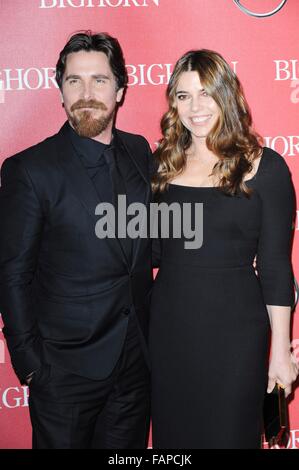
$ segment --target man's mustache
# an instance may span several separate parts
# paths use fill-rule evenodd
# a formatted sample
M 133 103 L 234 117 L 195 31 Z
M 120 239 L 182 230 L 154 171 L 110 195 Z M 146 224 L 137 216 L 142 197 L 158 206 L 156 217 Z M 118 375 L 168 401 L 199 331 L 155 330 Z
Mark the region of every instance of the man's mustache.
M 78 100 L 77 102 L 72 105 L 70 109 L 72 112 L 78 109 L 86 108 L 90 108 L 99 109 L 105 111 L 108 109 L 104 103 L 94 100 L 85 101 L 83 100 Z

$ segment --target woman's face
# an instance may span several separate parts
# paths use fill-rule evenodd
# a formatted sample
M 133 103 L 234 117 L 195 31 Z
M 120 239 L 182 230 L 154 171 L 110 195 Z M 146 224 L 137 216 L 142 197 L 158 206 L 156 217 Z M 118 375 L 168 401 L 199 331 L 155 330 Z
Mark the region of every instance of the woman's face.
M 202 138 L 206 138 L 210 131 L 214 126 L 220 116 L 220 109 L 215 101 L 204 89 L 200 81 L 199 74 L 195 71 L 188 71 L 182 73 L 179 79 L 175 96 L 175 101 L 177 108 L 179 118 L 184 126 L 190 131 L 193 137 Z

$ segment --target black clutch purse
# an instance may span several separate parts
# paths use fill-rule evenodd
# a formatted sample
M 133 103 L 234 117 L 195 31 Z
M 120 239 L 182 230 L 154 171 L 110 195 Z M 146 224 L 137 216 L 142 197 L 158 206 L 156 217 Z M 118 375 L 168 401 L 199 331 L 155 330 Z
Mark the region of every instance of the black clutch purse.
M 265 438 L 270 448 L 275 445 L 282 447 L 286 447 L 289 439 L 289 433 L 288 412 L 284 389 L 277 384 L 276 385 L 271 393 L 266 393 L 264 401 L 263 415 L 264 423 L 264 430 Z

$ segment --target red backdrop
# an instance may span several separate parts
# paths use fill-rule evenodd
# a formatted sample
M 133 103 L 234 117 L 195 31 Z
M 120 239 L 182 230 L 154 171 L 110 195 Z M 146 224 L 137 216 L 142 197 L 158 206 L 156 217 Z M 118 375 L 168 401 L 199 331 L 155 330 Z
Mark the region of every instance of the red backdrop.
M 173 65 L 177 58 L 189 49 L 198 48 L 209 48 L 220 52 L 232 65 L 242 82 L 253 113 L 255 127 L 265 138 L 266 144 L 281 153 L 290 167 L 297 192 L 299 192 L 299 139 L 298 116 L 299 91 L 298 36 L 299 9 L 298 0 L 287 0 L 281 10 L 274 15 L 260 18 L 247 14 L 232 0 L 13 0 L 0 0 L 0 19 L 2 38 L 0 45 L 0 163 L 7 157 L 35 143 L 56 132 L 65 120 L 65 113 L 61 106 L 58 90 L 53 78 L 54 68 L 60 51 L 71 34 L 79 30 L 105 31 L 118 38 L 124 50 L 130 78 L 130 84 L 124 105 L 118 115 L 117 127 L 131 132 L 143 134 L 154 147 L 160 136 L 159 120 L 166 107 L 165 90 Z M 0 328 L 0 448 L 28 448 L 31 444 L 31 431 L 28 413 L 28 388 L 20 386 L 12 370 L 4 339 Z M 288 448 L 299 448 L 299 391 L 290 404 L 291 435 Z M 282 0 L 240 0 L 242 5 L 257 13 L 271 12 L 280 4 Z M 295 276 L 299 279 L 299 245 L 298 240 L 299 222 L 297 217 L 293 257 Z M 295 316 L 293 330 L 294 345 L 299 352 L 299 321 Z

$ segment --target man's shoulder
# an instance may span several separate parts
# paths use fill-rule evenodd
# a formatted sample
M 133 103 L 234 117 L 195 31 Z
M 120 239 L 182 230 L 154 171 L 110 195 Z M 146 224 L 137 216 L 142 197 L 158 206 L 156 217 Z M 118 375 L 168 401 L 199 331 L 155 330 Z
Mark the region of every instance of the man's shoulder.
M 49 148 L 54 144 L 53 139 L 54 141 L 56 135 L 54 135 L 44 139 L 44 140 L 37 143 L 9 157 L 10 159 L 14 159 L 16 160 L 21 159 L 28 160 L 26 161 L 32 160 L 37 156 L 44 153 Z
M 44 164 L 47 160 L 52 160 L 53 154 L 56 150 L 56 146 L 58 137 L 61 132 L 61 128 L 58 132 L 31 146 L 7 158 L 6 160 L 24 164 L 26 166 L 34 166 L 41 163 L 41 160 Z

